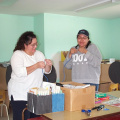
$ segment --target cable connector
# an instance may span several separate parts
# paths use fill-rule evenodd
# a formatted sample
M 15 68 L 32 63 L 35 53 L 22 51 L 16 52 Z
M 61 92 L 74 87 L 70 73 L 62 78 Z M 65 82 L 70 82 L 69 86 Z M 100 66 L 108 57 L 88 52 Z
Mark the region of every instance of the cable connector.
M 84 112 L 88 115 L 86 116 L 91 116 L 91 110 L 86 110 L 82 109 L 81 112 Z
M 98 109 L 96 110 L 99 111 L 105 107 L 104 105 L 100 105 L 100 106 L 95 107 L 90 110 Z

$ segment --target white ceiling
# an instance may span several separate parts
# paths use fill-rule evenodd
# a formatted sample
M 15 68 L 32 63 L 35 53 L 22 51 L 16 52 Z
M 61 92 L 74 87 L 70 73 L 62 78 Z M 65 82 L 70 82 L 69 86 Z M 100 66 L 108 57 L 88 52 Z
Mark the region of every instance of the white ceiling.
M 98 18 L 109 19 L 120 18 L 120 0 L 0 0 L 0 14 L 6 14 L 23 15 L 28 15 L 33 16 L 42 13 L 48 13 L 59 14 L 68 15 L 84 17 L 91 17 Z

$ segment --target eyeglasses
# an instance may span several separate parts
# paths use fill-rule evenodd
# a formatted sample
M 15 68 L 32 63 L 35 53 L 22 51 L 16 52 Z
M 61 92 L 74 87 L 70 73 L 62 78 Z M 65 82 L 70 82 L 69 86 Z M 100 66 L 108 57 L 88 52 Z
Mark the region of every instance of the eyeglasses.
M 29 44 L 33 47 L 37 46 L 36 47 L 39 45 L 37 44 L 39 43 L 35 43 L 33 44 Z
M 85 40 L 89 38 L 87 37 L 79 37 L 76 39 L 80 39 L 81 41 L 81 39 Z

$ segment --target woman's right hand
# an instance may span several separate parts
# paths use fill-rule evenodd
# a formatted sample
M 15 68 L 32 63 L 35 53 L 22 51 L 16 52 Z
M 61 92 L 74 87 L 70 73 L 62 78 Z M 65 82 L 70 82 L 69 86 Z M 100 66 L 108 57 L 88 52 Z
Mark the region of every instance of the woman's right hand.
M 41 62 L 37 62 L 38 68 L 40 68 L 44 69 L 45 67 L 45 62 L 43 61 L 39 61 Z
M 69 58 L 71 58 L 72 54 L 77 53 L 78 49 L 74 48 L 71 48 L 69 55 Z
M 41 62 L 38 62 L 35 64 L 26 68 L 27 70 L 27 74 L 29 74 L 33 72 L 34 71 L 39 68 L 44 69 L 45 67 L 45 62 L 43 61 L 39 61 Z

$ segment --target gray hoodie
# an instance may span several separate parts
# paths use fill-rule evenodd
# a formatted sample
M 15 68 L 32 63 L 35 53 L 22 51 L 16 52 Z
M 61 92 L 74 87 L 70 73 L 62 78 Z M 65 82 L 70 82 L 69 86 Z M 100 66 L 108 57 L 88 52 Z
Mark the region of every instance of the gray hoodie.
M 68 69 L 72 69 L 72 80 L 73 82 L 84 83 L 88 83 L 99 84 L 101 69 L 100 71 L 102 57 L 101 54 L 96 46 L 96 45 L 91 43 L 88 47 L 87 50 L 88 50 L 86 54 L 82 53 L 78 51 L 77 53 L 73 54 L 71 58 L 69 58 L 69 56 L 68 58 L 70 50 L 68 53 L 66 58 L 64 62 L 64 67 L 66 67 Z M 77 50 L 79 48 L 78 46 Z

